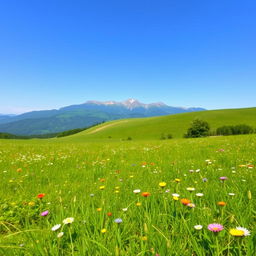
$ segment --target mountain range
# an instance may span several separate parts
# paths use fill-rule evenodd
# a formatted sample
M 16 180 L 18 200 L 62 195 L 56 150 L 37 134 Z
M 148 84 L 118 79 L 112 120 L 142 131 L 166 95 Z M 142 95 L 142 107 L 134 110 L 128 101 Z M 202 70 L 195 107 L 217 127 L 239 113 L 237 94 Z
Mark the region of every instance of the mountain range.
M 67 130 L 88 127 L 106 121 L 127 118 L 134 118 L 147 117 L 160 116 L 180 113 L 189 112 L 201 111 L 206 109 L 200 108 L 192 108 L 172 107 L 160 102 L 147 104 L 142 103 L 135 99 L 129 99 L 121 102 L 111 101 L 99 102 L 101 101 L 88 101 L 82 104 L 68 106 L 58 109 L 49 110 L 33 111 L 14 116 L 12 115 L 0 115 L 0 132 L 4 132 L 19 135 L 25 135 L 55 133 Z

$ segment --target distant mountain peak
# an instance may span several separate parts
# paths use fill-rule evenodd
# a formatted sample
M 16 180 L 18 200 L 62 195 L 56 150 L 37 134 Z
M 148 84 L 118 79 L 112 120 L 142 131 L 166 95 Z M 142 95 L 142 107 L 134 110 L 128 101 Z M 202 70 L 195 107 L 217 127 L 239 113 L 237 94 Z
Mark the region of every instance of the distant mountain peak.
M 86 104 L 90 104 L 103 105 L 107 106 L 110 105 L 114 105 L 123 106 L 127 108 L 128 109 L 132 110 L 132 109 L 140 107 L 145 108 L 156 107 L 160 107 L 167 106 L 165 103 L 161 102 L 152 103 L 148 104 L 143 103 L 138 100 L 133 98 L 130 98 L 121 102 L 113 101 L 97 101 L 91 100 L 84 103 Z

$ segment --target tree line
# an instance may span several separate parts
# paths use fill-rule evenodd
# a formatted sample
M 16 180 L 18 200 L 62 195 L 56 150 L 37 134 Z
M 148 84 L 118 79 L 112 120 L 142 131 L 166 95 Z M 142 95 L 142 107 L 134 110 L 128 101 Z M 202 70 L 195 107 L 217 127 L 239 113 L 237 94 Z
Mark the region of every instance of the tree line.
M 186 138 L 194 138 L 210 136 L 221 135 L 234 135 L 249 134 L 256 133 L 256 129 L 253 128 L 253 127 L 246 124 L 231 125 L 227 125 L 219 127 L 215 130 L 210 130 L 210 126 L 208 122 L 198 119 L 194 119 L 196 120 L 193 120 L 185 135 L 183 136 Z

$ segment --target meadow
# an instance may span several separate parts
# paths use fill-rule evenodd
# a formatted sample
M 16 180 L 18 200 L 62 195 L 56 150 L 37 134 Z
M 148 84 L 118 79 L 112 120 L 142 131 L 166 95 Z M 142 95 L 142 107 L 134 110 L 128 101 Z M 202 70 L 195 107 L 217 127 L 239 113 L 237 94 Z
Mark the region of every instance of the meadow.
M 256 135 L 243 135 L 242 136 L 214 137 L 195 139 L 176 139 L 165 141 L 109 141 L 80 143 L 76 140 L 53 139 L 49 140 L 0 140 L 0 171 L 1 175 L 0 192 L 0 255 L 162 255 L 256 255 L 255 247 L 256 239 L 255 226 L 256 222 L 255 189 Z M 213 227 L 209 225 L 215 223 L 221 224 L 224 228 Z M 235 227 L 242 227 L 247 229 L 239 232 Z
M 91 140 L 91 141 L 107 139 L 112 140 L 120 139 L 125 140 L 129 137 L 136 140 L 159 140 L 164 135 L 171 134 L 173 138 L 182 138 L 193 120 L 198 119 L 208 122 L 212 131 L 224 125 L 233 125 L 246 124 L 253 127 L 255 130 L 256 126 L 256 108 L 244 108 L 242 109 L 234 109 L 212 110 L 178 114 L 146 118 L 132 118 L 107 122 L 66 138 L 66 140 L 70 140 L 85 141 Z

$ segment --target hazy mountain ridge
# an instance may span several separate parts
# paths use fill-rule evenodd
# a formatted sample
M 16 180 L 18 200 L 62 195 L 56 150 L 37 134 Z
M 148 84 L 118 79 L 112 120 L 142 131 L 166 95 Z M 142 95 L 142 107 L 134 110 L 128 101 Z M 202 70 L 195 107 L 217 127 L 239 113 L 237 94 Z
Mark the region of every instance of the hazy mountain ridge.
M 188 112 L 201 111 L 206 109 L 200 108 L 190 108 L 172 107 L 160 102 L 156 103 L 145 104 L 133 99 L 129 99 L 121 102 L 111 101 L 102 102 L 98 101 L 88 101 L 82 104 L 63 107 L 59 109 L 37 111 L 33 111 L 14 116 L 0 116 L 0 132 L 6 132 L 14 134 L 23 135 L 54 133 L 77 128 L 82 128 L 106 121 L 127 118 L 145 117 L 160 116 Z

